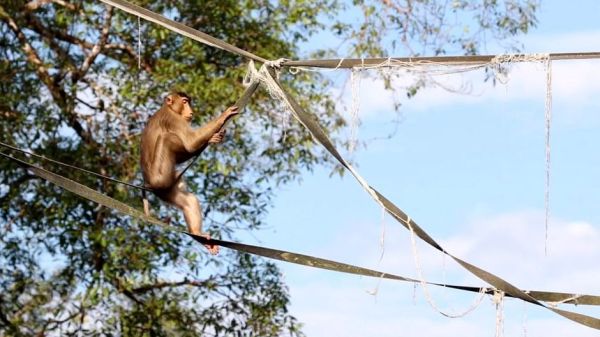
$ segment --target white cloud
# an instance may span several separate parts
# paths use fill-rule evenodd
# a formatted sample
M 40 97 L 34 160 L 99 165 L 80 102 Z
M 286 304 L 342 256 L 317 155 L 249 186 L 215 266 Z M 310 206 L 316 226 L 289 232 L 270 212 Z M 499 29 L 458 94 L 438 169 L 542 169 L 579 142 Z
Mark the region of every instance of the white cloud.
M 594 268 L 600 259 L 600 230 L 586 222 L 555 219 L 549 223 L 548 256 L 544 256 L 545 233 L 543 212 L 522 212 L 503 215 L 487 219 L 475 219 L 468 228 L 469 233 L 451 238 L 447 241 L 450 251 L 459 250 L 464 258 L 489 270 L 524 288 L 572 292 L 599 292 L 600 269 Z
M 600 229 L 584 221 L 568 221 L 557 219 L 550 224 L 549 255 L 544 255 L 543 213 L 525 211 L 473 219 L 457 234 L 440 241 L 449 251 L 466 260 L 494 273 L 521 288 L 543 290 L 598 294 L 600 274 L 597 263 L 600 259 Z M 379 280 L 318 271 L 299 277 L 303 280 L 295 284 L 295 277 L 288 278 L 293 300 L 292 310 L 302 322 L 306 322 L 305 331 L 312 336 L 329 336 L 333 334 L 347 336 L 404 336 L 408 335 L 439 336 L 460 335 L 471 336 L 494 335 L 496 310 L 490 300 L 485 299 L 474 313 L 460 319 L 449 319 L 441 316 L 425 302 L 420 288 L 416 294 L 416 306 L 413 302 L 413 288 L 409 284 L 382 280 L 377 297 L 367 294 L 366 290 L 372 290 L 379 284 Z M 383 263 L 378 263 L 379 248 L 377 244 L 378 233 L 370 233 L 363 228 L 374 228 L 378 225 L 356 224 L 350 228 L 344 238 L 327 245 L 326 251 L 344 252 L 346 258 L 364 266 L 407 276 L 415 274 L 407 231 L 388 220 L 386 251 Z M 534 306 L 515 300 L 507 300 L 504 314 L 506 318 L 505 335 L 521 335 L 524 328 L 532 335 L 561 336 L 566 332 L 579 336 L 591 336 L 597 332 Z M 420 243 L 419 254 L 429 281 L 442 281 L 443 275 L 451 282 L 483 285 L 462 269 L 447 261 L 443 263 L 438 252 Z M 477 295 L 431 287 L 432 296 L 438 306 L 447 312 L 458 313 L 469 307 Z M 590 314 L 588 308 L 564 305 L 560 308 Z M 524 311 L 529 318 L 523 323 Z M 361 247 L 353 250 L 347 247 Z M 328 252 L 318 252 L 326 256 Z

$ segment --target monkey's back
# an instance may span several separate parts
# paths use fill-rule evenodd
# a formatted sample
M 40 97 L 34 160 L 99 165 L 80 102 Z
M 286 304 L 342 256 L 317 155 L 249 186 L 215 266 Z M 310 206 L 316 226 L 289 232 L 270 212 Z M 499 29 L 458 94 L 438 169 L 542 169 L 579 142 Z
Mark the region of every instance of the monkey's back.
M 186 151 L 178 135 L 182 132 L 181 128 L 188 126 L 180 120 L 166 109 L 162 108 L 159 111 L 149 118 L 147 124 L 141 134 L 140 149 L 140 163 L 144 178 L 147 182 L 151 166 L 156 161 L 160 161 L 169 166 L 167 163 L 172 163 L 172 170 L 175 171 L 175 164 L 180 162 L 181 153 Z M 169 140 L 169 151 L 163 151 L 163 155 L 167 154 L 167 158 L 154 158 L 155 155 L 156 143 L 159 137 L 164 141 Z
M 149 119 L 141 134 L 140 147 L 140 165 L 145 179 L 152 161 L 155 158 L 152 158 L 153 154 L 152 153 L 155 147 L 157 139 L 161 132 L 161 129 L 157 119 L 158 113 L 149 118 Z

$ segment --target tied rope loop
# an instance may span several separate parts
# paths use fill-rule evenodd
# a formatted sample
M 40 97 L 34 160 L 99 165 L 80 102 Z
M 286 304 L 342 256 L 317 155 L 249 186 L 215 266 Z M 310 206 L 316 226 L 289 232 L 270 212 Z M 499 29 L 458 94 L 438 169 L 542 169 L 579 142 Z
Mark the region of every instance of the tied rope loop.
M 270 60 L 265 62 L 264 64 L 269 67 L 271 67 L 277 69 L 281 69 L 283 65 L 284 62 L 291 61 L 288 59 L 284 58 L 280 58 L 276 60 Z
M 502 67 L 510 64 L 528 62 L 542 63 L 545 64 L 550 60 L 550 54 L 546 53 L 536 53 L 532 54 L 500 54 L 495 56 L 490 60 L 489 64 L 493 69 L 495 78 L 502 84 L 507 84 L 510 79 L 508 75 L 503 72 Z
M 254 61 L 250 60 L 248 64 L 248 71 L 244 79 L 244 83 L 252 83 L 257 81 L 263 84 L 270 96 L 274 99 L 283 102 L 288 110 L 295 115 L 295 111 L 289 102 L 284 92 L 282 91 L 277 82 L 280 72 L 280 68 L 285 59 L 277 59 L 279 60 L 265 62 L 257 71 Z M 269 73 L 269 70 L 273 70 L 274 76 Z

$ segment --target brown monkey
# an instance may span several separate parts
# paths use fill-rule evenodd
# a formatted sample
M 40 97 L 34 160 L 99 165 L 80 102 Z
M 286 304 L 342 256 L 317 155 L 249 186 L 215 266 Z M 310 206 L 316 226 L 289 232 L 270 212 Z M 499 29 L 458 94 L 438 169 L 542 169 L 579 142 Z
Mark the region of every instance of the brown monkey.
M 193 113 L 190 96 L 182 92 L 173 92 L 166 97 L 162 106 L 149 120 L 142 133 L 141 140 L 141 165 L 144 179 L 146 184 L 158 197 L 182 210 L 190 233 L 202 236 L 210 239 L 209 234 L 202 232 L 202 216 L 200 204 L 196 196 L 186 190 L 184 181 L 176 170 L 176 165 L 185 161 L 201 153 L 208 144 L 219 143 L 223 140 L 225 131 L 223 127 L 227 121 L 238 113 L 237 107 L 233 106 L 224 111 L 221 115 L 200 128 L 192 129 L 191 122 Z M 218 246 L 212 245 L 205 245 L 211 254 L 218 254 Z

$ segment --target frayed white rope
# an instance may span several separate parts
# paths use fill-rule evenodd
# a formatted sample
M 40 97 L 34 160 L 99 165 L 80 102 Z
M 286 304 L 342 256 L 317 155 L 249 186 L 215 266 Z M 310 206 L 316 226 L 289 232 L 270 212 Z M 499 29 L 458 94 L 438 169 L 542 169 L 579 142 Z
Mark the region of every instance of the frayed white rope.
M 496 328 L 495 337 L 502 337 L 504 334 L 504 305 L 505 293 L 497 289 L 492 297 L 492 301 L 496 308 Z
M 359 121 L 360 101 L 360 91 L 361 75 L 362 69 L 356 67 L 351 69 L 350 75 L 352 102 L 350 113 L 350 123 L 349 152 L 353 153 L 357 145 L 357 133 Z
M 382 207 L 381 214 L 381 230 L 380 243 L 380 247 L 381 251 L 379 261 L 380 262 L 382 261 L 385 253 L 385 247 L 386 227 L 385 217 L 386 213 L 386 209 Z
M 283 63 L 287 61 L 289 61 L 289 59 L 283 58 L 278 58 L 280 59 L 267 61 L 265 63 L 266 66 L 271 67 L 272 67 L 278 70 L 281 69 Z
M 484 62 L 476 64 L 465 62 L 449 61 L 445 63 L 437 61 L 436 62 L 424 60 L 415 60 L 401 61 L 390 57 L 379 63 L 368 65 L 364 63 L 366 59 L 362 58 L 360 68 L 366 70 L 376 69 L 388 67 L 393 68 L 404 68 L 413 73 L 437 75 L 443 75 L 466 72 L 488 67 L 493 67 L 498 80 L 503 83 L 508 79 L 506 76 L 502 75 L 500 70 L 502 65 L 506 65 L 514 63 L 537 62 L 544 62 L 550 58 L 550 55 L 546 53 L 536 53 L 532 54 L 503 54 L 497 55 L 488 62 Z M 343 57 L 335 68 L 292 67 L 290 67 L 290 72 L 296 75 L 299 71 L 326 72 L 339 70 L 342 63 L 345 59 Z
M 545 170 L 545 195 L 544 199 L 545 215 L 545 241 L 544 250 L 546 257 L 548 253 L 548 237 L 550 213 L 550 176 L 551 156 L 550 137 L 552 114 L 552 62 L 548 56 L 545 62 L 546 80 L 545 116 Z
M 528 302 L 524 301 L 522 301 L 523 310 L 522 321 L 522 329 L 523 337 L 527 337 L 528 333 L 527 324 L 528 317 L 527 316 L 527 312 Z
M 471 306 L 461 313 L 449 313 L 442 310 L 436 304 L 431 295 L 426 281 L 423 272 L 417 248 L 415 236 L 413 228 L 411 224 L 412 220 L 409 216 L 405 221 L 409 228 L 413 256 L 417 273 L 417 277 L 422 289 L 425 299 L 432 308 L 442 315 L 449 318 L 460 318 L 465 316 L 478 308 L 486 294 L 487 290 L 486 288 L 481 288 L 479 292 L 479 297 L 475 299 Z
M 379 241 L 380 247 L 380 251 L 381 249 L 379 260 L 377 265 L 380 266 L 384 256 L 385 250 L 385 245 L 386 227 L 385 218 L 386 212 L 385 208 L 382 207 L 381 220 L 381 230 L 380 243 Z M 366 290 L 367 293 L 373 296 L 377 296 L 379 288 L 381 281 L 383 278 L 384 274 L 382 274 L 373 290 Z
M 515 63 L 525 63 L 523 62 L 532 63 L 542 63 L 544 64 L 549 61 L 550 57 L 548 53 L 536 53 L 532 54 L 503 54 L 495 56 L 488 64 L 484 64 L 484 66 L 490 66 L 493 68 L 495 77 L 500 83 L 505 84 L 510 80 L 509 76 L 505 72 L 503 68 Z

